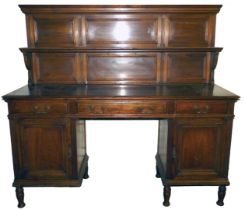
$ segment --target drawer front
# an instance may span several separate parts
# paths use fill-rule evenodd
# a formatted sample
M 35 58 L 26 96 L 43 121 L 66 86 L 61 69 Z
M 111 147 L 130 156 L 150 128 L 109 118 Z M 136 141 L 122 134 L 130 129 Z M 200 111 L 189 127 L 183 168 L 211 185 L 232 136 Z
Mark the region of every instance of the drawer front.
M 158 114 L 162 114 L 167 113 L 167 103 L 155 104 L 157 103 L 136 103 L 138 102 L 132 103 L 133 102 L 127 103 L 101 103 L 85 102 L 87 103 L 80 102 L 78 105 L 78 112 L 82 114 L 103 114 L 107 115 L 114 114 L 137 114 L 135 115 L 141 114 L 145 115 Z
M 211 102 L 205 101 L 190 102 L 188 101 L 179 101 L 181 102 L 176 102 L 175 108 L 175 112 L 179 114 L 216 114 L 227 113 L 228 109 L 228 104 L 227 102 L 219 101 L 209 101 Z
M 67 113 L 68 111 L 68 104 L 64 102 L 60 102 L 44 101 L 15 101 L 10 104 L 10 113 L 23 113 L 42 114 L 56 114 Z

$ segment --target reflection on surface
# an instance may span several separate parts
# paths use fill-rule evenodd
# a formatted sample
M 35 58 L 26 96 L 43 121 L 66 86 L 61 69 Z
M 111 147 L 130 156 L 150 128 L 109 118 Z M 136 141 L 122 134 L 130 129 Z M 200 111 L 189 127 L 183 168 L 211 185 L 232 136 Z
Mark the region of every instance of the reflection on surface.
M 201 97 L 232 97 L 237 98 L 238 96 L 216 85 L 152 85 L 146 85 L 148 86 L 140 85 L 62 85 L 42 85 L 28 86 L 28 85 L 16 90 L 5 96 L 10 98 L 13 97 L 23 96 L 32 97 L 61 97 L 93 97 L 100 96 L 107 97 L 105 96 L 112 97 L 124 96 L 129 97 L 144 97 L 148 96 L 153 97 Z
M 130 33 L 130 29 L 127 23 L 123 21 L 118 22 L 116 23 L 114 28 L 113 31 L 113 36 L 115 40 L 121 41 L 125 41 L 129 39 Z

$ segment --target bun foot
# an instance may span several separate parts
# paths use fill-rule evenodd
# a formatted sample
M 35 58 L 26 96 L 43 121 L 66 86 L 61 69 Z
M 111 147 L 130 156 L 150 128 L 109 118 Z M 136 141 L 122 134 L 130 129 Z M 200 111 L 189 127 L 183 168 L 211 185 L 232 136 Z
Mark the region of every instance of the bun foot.
M 18 202 L 18 208 L 22 208 L 25 207 L 24 198 L 24 192 L 23 187 L 16 187 L 16 195 Z

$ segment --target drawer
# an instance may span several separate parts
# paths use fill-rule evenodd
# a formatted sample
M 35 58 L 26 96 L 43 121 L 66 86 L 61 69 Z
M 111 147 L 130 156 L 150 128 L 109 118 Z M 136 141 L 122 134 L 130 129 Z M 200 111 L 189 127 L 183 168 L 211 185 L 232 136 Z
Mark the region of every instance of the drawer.
M 223 101 L 177 101 L 175 105 L 175 112 L 181 114 L 216 114 L 227 113 L 228 109 L 228 103 Z
M 160 104 L 152 103 L 139 103 L 135 102 L 123 103 L 120 102 L 116 103 L 97 103 L 89 102 L 83 103 L 85 102 L 79 102 L 78 105 L 78 112 L 82 114 L 133 114 L 143 114 L 147 115 L 154 114 L 162 114 L 167 112 L 167 103 L 164 102 Z
M 49 114 L 67 113 L 68 111 L 68 104 L 62 101 L 63 102 L 45 101 L 15 101 L 10 104 L 10 113 L 24 113 L 43 114 Z

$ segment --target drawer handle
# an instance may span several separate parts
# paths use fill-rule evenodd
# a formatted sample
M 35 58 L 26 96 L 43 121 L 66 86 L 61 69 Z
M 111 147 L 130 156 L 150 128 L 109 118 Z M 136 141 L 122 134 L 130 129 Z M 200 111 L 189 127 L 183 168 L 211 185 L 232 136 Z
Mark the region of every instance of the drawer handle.
M 36 114 L 47 114 L 48 112 L 51 108 L 49 105 L 45 106 L 43 110 L 39 110 L 40 108 L 40 107 L 36 105 L 32 107 L 32 111 Z
M 201 109 L 198 105 L 194 105 L 193 108 L 196 114 L 207 114 L 209 112 L 210 108 L 210 106 L 208 105 L 205 106 L 204 109 Z
M 148 108 L 143 107 L 139 107 L 135 110 L 137 110 L 137 112 L 139 112 L 143 114 L 153 114 L 155 111 L 155 107 L 146 107 Z
M 203 111 L 203 114 L 207 114 L 208 113 L 210 109 L 209 105 L 206 105 Z
M 96 114 L 104 114 L 105 110 L 104 107 L 101 107 L 93 105 L 90 105 L 88 106 L 89 112 Z

